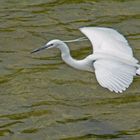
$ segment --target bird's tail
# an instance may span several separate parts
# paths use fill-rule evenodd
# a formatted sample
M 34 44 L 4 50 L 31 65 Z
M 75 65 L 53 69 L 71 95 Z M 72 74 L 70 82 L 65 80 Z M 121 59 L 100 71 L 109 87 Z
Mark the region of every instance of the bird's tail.
M 136 71 L 136 74 L 139 75 L 140 75 L 140 69 L 139 67 Z

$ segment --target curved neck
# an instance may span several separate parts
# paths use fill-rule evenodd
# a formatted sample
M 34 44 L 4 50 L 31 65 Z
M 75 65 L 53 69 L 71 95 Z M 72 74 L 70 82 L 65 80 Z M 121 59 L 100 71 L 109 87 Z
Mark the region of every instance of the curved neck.
M 66 63 L 72 67 L 73 67 L 80 70 L 88 70 L 86 69 L 85 68 L 85 60 L 83 59 L 84 60 L 79 60 L 73 59 L 71 55 L 70 56 L 70 51 L 68 47 L 64 42 L 60 47 L 57 48 L 59 48 L 61 52 L 61 56 L 65 63 Z

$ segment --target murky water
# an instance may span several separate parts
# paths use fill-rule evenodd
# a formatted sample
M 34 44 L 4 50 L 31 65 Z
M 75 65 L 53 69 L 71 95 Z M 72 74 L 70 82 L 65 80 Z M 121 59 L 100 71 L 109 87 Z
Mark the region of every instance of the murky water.
M 113 27 L 125 35 L 129 41 L 134 51 L 136 58 L 140 59 L 140 48 L 139 44 L 140 40 L 140 0 L 134 0 L 133 1 L 127 0 L 70 0 L 25 0 L 21 1 L 15 0 L 1 0 L 0 3 L 0 139 L 3 140 L 74 140 L 99 140 L 103 139 L 124 140 L 140 140 L 140 77 L 136 77 L 133 83 L 127 91 L 123 94 L 117 94 L 111 93 L 107 90 L 99 86 L 95 79 L 94 74 L 75 70 L 64 64 L 61 60 L 59 51 L 55 49 L 32 55 L 29 53 L 34 49 L 43 45 L 48 41 L 52 39 L 57 38 L 64 40 L 69 39 L 74 39 L 82 35 L 78 29 L 80 26 L 100 26 Z M 88 41 L 80 43 L 72 43 L 68 44 L 70 47 L 72 52 L 72 56 L 78 59 L 81 59 L 91 53 L 90 43 Z

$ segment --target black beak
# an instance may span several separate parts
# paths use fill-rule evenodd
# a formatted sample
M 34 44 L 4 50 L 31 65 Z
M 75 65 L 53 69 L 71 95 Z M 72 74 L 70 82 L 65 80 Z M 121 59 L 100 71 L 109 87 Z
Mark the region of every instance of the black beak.
M 46 45 L 40 48 L 38 48 L 32 51 L 31 54 L 34 53 L 35 53 L 42 50 L 49 48 L 51 45 L 50 43 L 50 45 Z

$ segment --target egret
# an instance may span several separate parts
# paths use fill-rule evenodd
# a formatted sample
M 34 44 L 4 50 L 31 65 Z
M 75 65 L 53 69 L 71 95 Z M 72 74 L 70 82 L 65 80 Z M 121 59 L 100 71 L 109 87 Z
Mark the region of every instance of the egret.
M 61 56 L 64 62 L 76 69 L 81 70 L 92 72 L 95 72 L 95 75 L 97 80 L 102 87 L 109 89 L 109 90 L 117 93 L 121 93 L 127 89 L 129 87 L 133 80 L 134 76 L 139 75 L 140 75 L 140 64 L 139 66 L 138 61 L 133 55 L 133 53 L 131 48 L 124 36 L 117 31 L 111 28 L 101 27 L 83 27 L 79 29 L 89 40 L 91 42 L 93 50 L 93 53 L 88 56 L 82 60 L 77 60 L 73 58 L 70 54 L 70 51 L 66 43 L 69 42 L 73 42 L 71 41 L 63 41 L 56 39 L 52 40 L 47 43 L 43 47 L 36 49 L 31 53 L 33 53 L 37 52 L 41 50 L 53 48 L 58 48 L 61 52 Z M 85 40 L 85 38 L 82 38 L 78 39 L 72 41 L 76 41 Z

